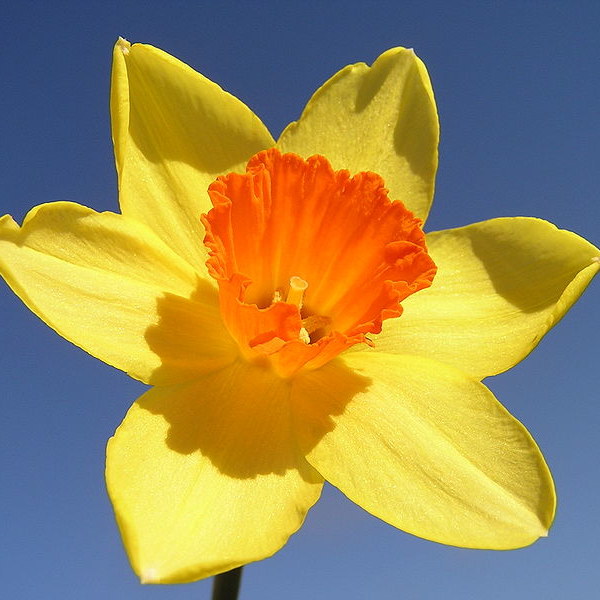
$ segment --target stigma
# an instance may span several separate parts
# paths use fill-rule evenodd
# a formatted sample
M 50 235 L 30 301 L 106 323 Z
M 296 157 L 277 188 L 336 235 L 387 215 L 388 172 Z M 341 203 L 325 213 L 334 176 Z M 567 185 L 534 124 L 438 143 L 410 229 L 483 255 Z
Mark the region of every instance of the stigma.
M 299 310 L 302 308 L 303 297 L 305 292 L 308 287 L 308 283 L 301 278 L 297 276 L 291 276 L 289 283 L 289 289 L 286 300 L 287 303 L 297 306 Z

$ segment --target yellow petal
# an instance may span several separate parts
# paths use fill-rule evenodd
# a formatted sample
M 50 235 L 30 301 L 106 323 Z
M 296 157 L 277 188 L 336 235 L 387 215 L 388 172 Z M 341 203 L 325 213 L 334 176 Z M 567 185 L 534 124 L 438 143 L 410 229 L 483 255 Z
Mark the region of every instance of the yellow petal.
M 93 355 L 145 382 L 181 381 L 200 372 L 222 367 L 235 359 L 236 351 L 219 318 L 217 298 L 213 287 L 200 280 L 192 268 L 143 225 L 113 213 L 98 213 L 75 203 L 59 202 L 36 207 L 27 216 L 21 229 L 8 215 L 0 219 L 0 273 L 15 292 L 32 311 L 61 335 Z
M 395 48 L 384 53 L 370 67 L 363 63 L 348 66 L 329 79 L 312 97 L 298 121 L 290 124 L 283 132 L 277 144 L 282 151 L 297 153 L 305 157 L 318 153 L 327 157 L 336 170 L 347 169 L 354 173 L 361 171 L 374 171 L 382 176 L 393 200 L 400 200 L 421 219 L 426 219 L 433 197 L 435 173 L 437 168 L 437 149 L 439 134 L 438 118 L 431 84 L 425 67 L 411 49 Z
M 307 374 L 295 384 L 293 399 L 297 412 L 296 422 L 308 461 L 329 481 L 355 502 L 379 518 L 407 532 L 441 543 L 474 548 L 507 549 L 528 545 L 545 534 L 553 519 L 555 500 L 552 479 L 541 454 L 526 429 L 500 405 L 486 387 L 451 367 L 426 358 L 368 353 L 355 353 L 344 356 L 344 361 L 364 382 L 362 391 L 349 393 L 347 371 L 335 363 Z
M 246 161 L 255 153 L 273 145 L 274 141 L 263 124 L 244 104 L 180 61 L 153 47 L 119 40 L 114 48 L 111 94 L 111 115 L 122 212 L 146 224 L 173 249 L 198 268 L 206 261 L 206 251 L 202 243 L 204 233 L 199 216 L 211 208 L 207 192 L 208 185 L 220 174 L 235 170 L 243 171 Z
M 466 227 L 429 234 L 427 240 L 429 252 L 438 267 L 438 272 L 431 287 L 412 296 L 403 302 L 404 312 L 401 318 L 387 321 L 381 335 L 375 338 L 375 351 L 416 354 L 429 357 L 451 364 L 472 375 L 481 378 L 501 372 L 516 364 L 531 352 L 548 330 L 558 322 L 577 299 L 600 268 L 598 261 L 600 250 L 576 234 L 559 229 L 545 221 L 529 218 L 501 218 L 471 225 Z
M 132 566 L 144 582 L 171 583 L 192 581 L 270 556 L 280 548 L 301 525 L 307 511 L 318 498 L 323 480 L 298 452 L 292 433 L 289 400 L 289 383 L 273 376 L 268 370 L 239 363 L 188 384 L 153 389 L 142 396 L 129 411 L 107 448 L 107 485 Z

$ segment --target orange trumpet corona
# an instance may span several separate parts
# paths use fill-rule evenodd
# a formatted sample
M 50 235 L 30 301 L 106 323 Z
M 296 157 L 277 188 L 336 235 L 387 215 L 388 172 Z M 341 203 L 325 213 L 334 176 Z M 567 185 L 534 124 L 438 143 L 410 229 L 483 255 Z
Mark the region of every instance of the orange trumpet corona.
M 367 335 L 380 333 L 383 320 L 400 316 L 402 310 L 400 302 L 412 293 L 430 286 L 437 269 L 427 252 L 421 222 L 400 202 L 390 202 L 382 177 L 369 171 L 351 176 L 347 170 L 334 171 L 326 157 L 315 155 L 305 160 L 296 154 L 282 154 L 275 148 L 258 153 L 249 160 L 245 174 L 230 173 L 220 177 L 208 188 L 213 207 L 202 219 L 206 232 L 204 243 L 209 248 L 208 271 L 218 281 L 222 318 L 247 360 L 269 363 L 279 375 L 286 378 L 302 368 L 318 368 L 355 343 L 371 343 Z

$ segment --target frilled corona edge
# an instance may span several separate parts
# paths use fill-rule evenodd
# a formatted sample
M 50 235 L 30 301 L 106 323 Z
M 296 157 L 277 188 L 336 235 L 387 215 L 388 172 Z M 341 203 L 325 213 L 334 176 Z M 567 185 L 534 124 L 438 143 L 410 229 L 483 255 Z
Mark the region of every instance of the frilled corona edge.
M 205 243 L 209 249 L 208 271 L 219 283 L 221 312 L 227 326 L 247 359 L 266 359 L 279 375 L 289 376 L 301 368 L 318 368 L 352 345 L 368 341 L 367 335 L 381 332 L 382 320 L 400 316 L 400 302 L 413 293 L 431 285 L 436 269 L 427 252 L 420 222 L 399 202 L 390 202 L 381 176 L 368 172 L 352 176 L 346 171 L 334 172 L 326 158 L 317 155 L 305 160 L 294 154 L 281 154 L 276 148 L 258 154 L 250 160 L 244 175 L 230 174 L 220 178 L 208 188 L 214 207 L 203 219 L 206 230 Z

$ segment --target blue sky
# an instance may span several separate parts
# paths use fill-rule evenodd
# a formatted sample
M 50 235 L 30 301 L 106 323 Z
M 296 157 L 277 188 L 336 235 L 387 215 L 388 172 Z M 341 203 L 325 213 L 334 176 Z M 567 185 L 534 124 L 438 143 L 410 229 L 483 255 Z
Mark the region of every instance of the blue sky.
M 540 216 L 600 244 L 598 74 L 600 4 L 593 2 L 305 2 L 22 2 L 3 9 L 1 65 L 0 132 L 2 143 L 0 211 L 20 220 L 32 205 L 65 198 L 102 210 L 116 210 L 116 182 L 109 129 L 108 101 L 111 48 L 117 36 L 153 44 L 184 60 L 246 102 L 276 134 L 296 117 L 315 88 L 342 66 L 357 61 L 368 61 L 395 44 L 413 47 L 429 68 L 438 103 L 442 132 L 436 199 L 427 230 L 453 227 L 498 216 Z M 598 280 L 529 358 L 509 372 L 486 381 L 499 398 L 533 432 L 553 472 L 559 496 L 558 516 L 549 536 L 529 548 L 510 552 L 483 552 L 439 546 L 397 531 L 359 509 L 329 487 L 301 530 L 276 557 L 249 566 L 244 573 L 242 600 L 399 598 L 574 599 L 594 597 L 600 585 L 598 570 L 600 543 L 598 448 L 600 372 L 596 348 L 600 286 Z M 31 315 L 2 283 L 0 290 L 0 402 L 4 425 L 0 441 L 1 593 L 5 598 L 176 599 L 209 597 L 210 581 L 180 586 L 141 586 L 128 567 L 103 483 L 105 442 L 144 387 L 64 341 Z

